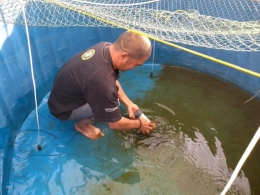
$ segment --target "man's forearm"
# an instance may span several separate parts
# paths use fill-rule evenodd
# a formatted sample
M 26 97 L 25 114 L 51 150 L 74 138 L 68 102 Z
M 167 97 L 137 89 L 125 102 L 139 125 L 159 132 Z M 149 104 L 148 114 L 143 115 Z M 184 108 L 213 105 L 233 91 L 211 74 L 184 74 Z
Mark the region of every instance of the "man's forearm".
M 135 129 L 139 127 L 140 127 L 140 121 L 138 120 L 131 120 L 124 117 L 122 117 L 119 121 L 112 123 L 108 123 L 108 124 L 111 129 L 118 130 L 128 130 Z
M 120 101 L 127 107 L 132 104 L 134 103 L 128 98 L 128 97 L 123 90 L 123 89 L 120 84 L 119 81 L 116 81 L 116 83 L 119 89 L 118 90 L 118 96 Z

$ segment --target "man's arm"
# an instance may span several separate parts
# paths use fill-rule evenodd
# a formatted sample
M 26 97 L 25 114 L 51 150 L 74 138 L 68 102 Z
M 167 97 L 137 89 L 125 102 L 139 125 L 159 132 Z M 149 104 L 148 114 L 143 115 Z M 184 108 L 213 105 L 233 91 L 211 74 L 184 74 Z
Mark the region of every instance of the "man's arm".
M 145 134 L 149 134 L 151 130 L 153 130 L 155 127 L 155 123 L 153 122 L 148 122 L 145 120 L 141 119 L 141 121 L 137 120 L 133 120 L 122 117 L 119 121 L 112 123 L 108 123 L 108 124 L 111 129 L 118 130 L 129 130 L 139 128 L 140 131 Z M 119 99 L 126 107 L 128 109 L 129 117 L 133 119 L 135 118 L 134 116 L 134 112 L 140 108 L 130 100 L 125 93 L 118 80 L 116 83 L 119 89 L 118 90 L 118 95 Z
M 116 81 L 116 85 L 117 85 L 119 89 L 118 90 L 118 96 L 120 101 L 127 107 L 132 104 L 134 103 L 127 97 L 127 96 L 123 90 L 123 87 L 122 89 L 121 85 L 117 79 Z
M 125 93 L 118 80 L 116 81 L 116 85 L 117 85 L 119 89 L 118 90 L 118 95 L 120 102 L 122 102 L 126 107 L 128 111 L 129 117 L 133 119 L 135 118 L 134 116 L 134 112 L 139 109 L 139 107 L 131 101 Z
M 142 121 L 137 120 L 133 120 L 122 117 L 119 121 L 112 123 L 108 123 L 108 124 L 111 129 L 118 130 L 126 130 L 137 129 L 137 128 L 144 134 L 149 134 L 155 127 L 155 123 L 153 122 L 147 122 L 147 121 L 143 119 L 139 119 Z

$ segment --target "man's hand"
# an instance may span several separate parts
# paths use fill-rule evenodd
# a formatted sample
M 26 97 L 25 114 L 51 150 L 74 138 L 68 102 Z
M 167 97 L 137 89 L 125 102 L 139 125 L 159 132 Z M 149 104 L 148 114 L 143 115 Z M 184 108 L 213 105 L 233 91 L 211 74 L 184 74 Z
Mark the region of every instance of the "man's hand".
M 151 121 L 152 122 L 147 122 L 147 121 L 143 119 L 139 119 L 141 120 L 141 127 L 139 129 L 142 134 L 150 134 L 152 130 L 153 130 L 157 127 L 156 126 L 155 122 Z
M 138 110 L 140 108 L 135 104 L 131 104 L 127 107 L 129 116 L 131 119 L 135 119 L 134 112 Z

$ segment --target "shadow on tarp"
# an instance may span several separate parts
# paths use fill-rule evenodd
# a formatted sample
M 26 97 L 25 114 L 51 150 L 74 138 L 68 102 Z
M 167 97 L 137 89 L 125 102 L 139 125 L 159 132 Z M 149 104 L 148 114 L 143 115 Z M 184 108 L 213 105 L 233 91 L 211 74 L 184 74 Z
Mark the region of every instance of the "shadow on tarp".
M 133 165 L 136 155 L 134 146 L 128 148 L 124 147 L 124 141 L 118 132 L 112 130 L 105 124 L 98 124 L 105 134 L 105 136 L 95 141 L 88 139 L 74 129 L 74 125 L 75 121 L 60 121 L 53 117 L 49 112 L 47 102 L 49 94 L 47 94 L 39 106 L 38 110 L 40 125 L 40 143 L 42 147 L 41 151 L 37 151 L 38 135 L 35 109 L 29 116 L 24 123 L 19 131 L 14 131 L 15 139 L 10 147 L 13 147 L 13 153 L 10 166 L 10 170 L 7 183 L 6 183 L 8 194 L 15 194 L 20 193 L 24 194 L 56 192 L 66 194 L 73 189 L 79 191 L 83 188 L 88 190 L 90 184 L 105 188 L 107 187 L 106 183 L 111 179 L 115 182 L 131 185 L 140 182 L 140 176 L 139 172 Z M 152 67 L 148 65 L 122 74 L 120 81 L 125 88 L 125 91 L 133 101 L 144 98 L 147 91 L 151 90 L 155 85 L 156 77 L 163 67 L 156 65 L 153 78 L 149 77 Z M 138 73 L 144 76 L 135 78 Z M 122 115 L 126 111 L 122 108 Z

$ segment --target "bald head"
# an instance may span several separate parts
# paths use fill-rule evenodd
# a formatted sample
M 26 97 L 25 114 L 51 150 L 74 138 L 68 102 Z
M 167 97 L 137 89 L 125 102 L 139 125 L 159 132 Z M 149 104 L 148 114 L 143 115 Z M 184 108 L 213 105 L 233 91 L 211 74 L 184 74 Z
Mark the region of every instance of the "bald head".
M 152 50 L 150 41 L 147 37 L 128 31 L 127 31 L 122 34 L 119 37 L 114 44 L 113 44 L 116 51 L 124 51 L 128 53 L 131 58 L 137 59 L 141 59 L 145 57 L 149 57 L 151 54 L 151 50 Z

